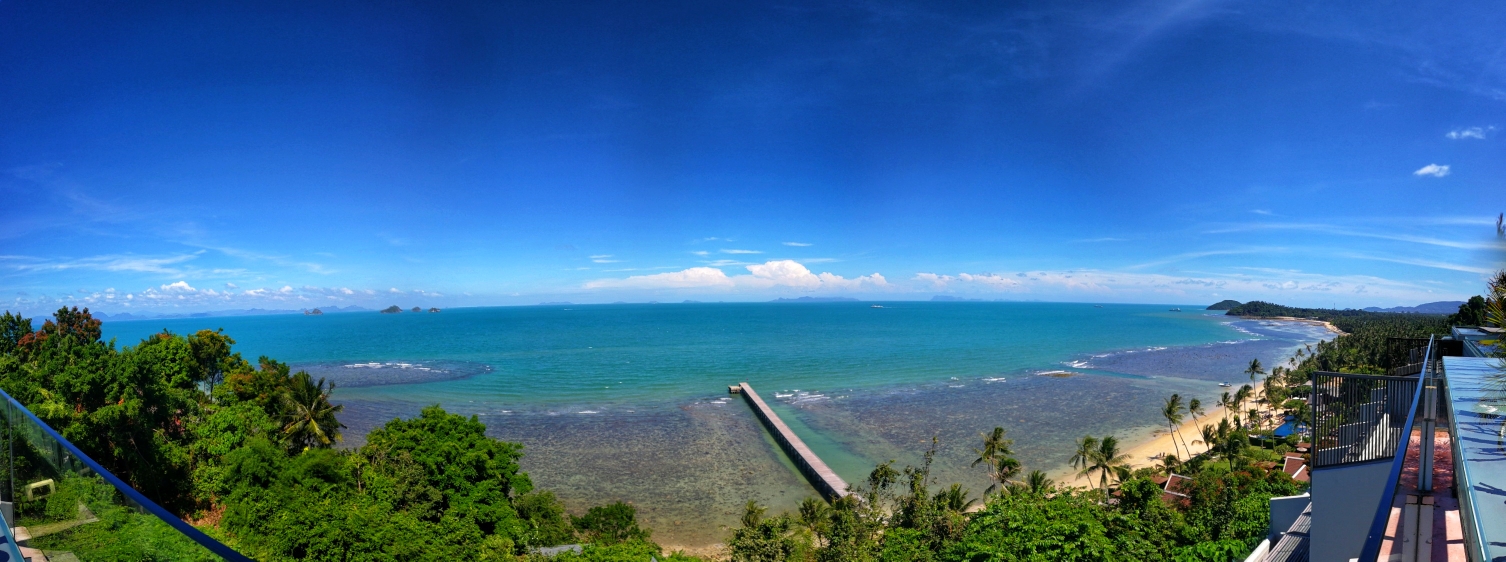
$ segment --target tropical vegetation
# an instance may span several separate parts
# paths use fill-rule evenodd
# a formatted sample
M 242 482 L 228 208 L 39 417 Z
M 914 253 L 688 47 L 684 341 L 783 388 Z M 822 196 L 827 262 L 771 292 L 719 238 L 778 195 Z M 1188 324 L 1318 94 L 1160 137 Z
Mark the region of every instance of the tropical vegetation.
M 101 340 L 101 323 L 84 310 L 63 308 L 36 330 L 31 320 L 8 312 L 0 316 L 0 387 L 104 467 L 159 504 L 241 552 L 262 560 L 517 560 L 543 547 L 585 542 L 582 552 L 561 559 L 600 560 L 687 559 L 678 555 L 665 556 L 627 503 L 599 506 L 573 517 L 550 491 L 537 490 L 519 466 L 523 447 L 488 437 L 478 418 L 453 415 L 434 405 L 412 419 L 395 419 L 370 433 L 359 448 L 342 448 L 341 408 L 329 402 L 334 386 L 265 356 L 251 363 L 233 350 L 234 340 L 217 330 L 185 335 L 162 332 L 125 348 Z M 20 500 L 16 509 L 30 521 L 51 521 L 67 529 L 31 540 L 35 547 L 71 551 L 83 559 L 182 560 L 209 556 L 156 518 L 126 508 L 115 490 L 97 477 L 59 467 L 26 440 L 17 440 L 11 469 L 26 482 L 54 479 L 57 491 L 36 501 Z

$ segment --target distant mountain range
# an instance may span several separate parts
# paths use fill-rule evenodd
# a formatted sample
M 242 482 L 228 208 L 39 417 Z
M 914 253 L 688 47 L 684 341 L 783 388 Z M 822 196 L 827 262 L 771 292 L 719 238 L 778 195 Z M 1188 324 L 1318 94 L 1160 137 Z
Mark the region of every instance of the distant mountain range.
M 936 295 L 929 299 L 933 302 L 987 302 L 983 299 L 973 298 L 968 298 L 946 295 Z
M 159 319 L 194 318 L 286 314 L 302 314 L 304 310 L 251 308 L 253 309 L 236 309 L 190 313 L 161 314 L 157 313 L 120 313 L 116 314 L 98 313 L 92 313 L 92 317 L 104 321 L 121 321 Z M 369 311 L 370 309 L 358 306 L 341 307 L 337 306 L 317 307 L 325 313 Z
M 783 303 L 803 303 L 826 302 L 858 302 L 858 299 L 847 297 L 814 297 L 807 296 L 796 298 L 778 298 L 768 302 Z
M 1362 309 L 1371 312 L 1402 313 L 1427 314 L 1452 314 L 1458 312 L 1459 306 L 1465 303 L 1461 301 L 1438 301 L 1418 305 L 1411 307 L 1393 307 L 1389 308 L 1369 307 Z

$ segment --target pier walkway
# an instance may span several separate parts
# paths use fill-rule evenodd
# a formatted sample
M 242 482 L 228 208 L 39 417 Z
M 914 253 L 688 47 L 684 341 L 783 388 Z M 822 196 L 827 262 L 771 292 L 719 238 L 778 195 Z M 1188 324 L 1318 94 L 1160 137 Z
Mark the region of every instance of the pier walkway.
M 829 499 L 834 499 L 847 495 L 847 484 L 818 457 L 809 448 L 768 406 L 747 383 L 740 383 L 736 388 L 768 429 L 775 440 L 787 454 L 797 467 L 807 478 L 819 493 Z

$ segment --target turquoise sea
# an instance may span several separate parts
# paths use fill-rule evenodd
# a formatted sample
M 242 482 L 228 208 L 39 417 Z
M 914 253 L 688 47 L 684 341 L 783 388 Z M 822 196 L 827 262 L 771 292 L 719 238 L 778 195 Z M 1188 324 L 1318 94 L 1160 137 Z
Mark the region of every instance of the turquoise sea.
M 939 439 L 936 472 L 941 483 L 959 481 L 980 492 L 986 485 L 982 473 L 966 467 L 976 434 L 1000 424 L 1008 429 L 1027 468 L 1053 469 L 1065 462 L 1071 440 L 1088 432 L 1138 440 L 1160 425 L 1156 404 L 1173 391 L 1214 401 L 1220 380 L 1238 384 L 1251 357 L 1275 366 L 1297 347 L 1330 337 L 1322 328 L 1301 323 L 1237 320 L 1187 305 L 1150 305 L 950 302 L 792 303 L 569 305 L 451 309 L 439 313 L 283 315 L 105 322 L 104 335 L 126 346 L 163 329 L 179 333 L 223 328 L 249 360 L 264 354 L 335 382 L 349 446 L 359 445 L 368 429 L 431 404 L 482 418 L 496 437 L 525 443 L 525 465 L 538 485 L 556 490 L 572 508 L 621 499 L 636 504 L 661 542 L 698 547 L 719 541 L 749 498 L 784 510 L 813 493 L 758 425 L 743 402 L 727 399 L 727 384 L 751 383 L 841 476 L 856 482 L 878 461 L 916 462 L 933 437 Z

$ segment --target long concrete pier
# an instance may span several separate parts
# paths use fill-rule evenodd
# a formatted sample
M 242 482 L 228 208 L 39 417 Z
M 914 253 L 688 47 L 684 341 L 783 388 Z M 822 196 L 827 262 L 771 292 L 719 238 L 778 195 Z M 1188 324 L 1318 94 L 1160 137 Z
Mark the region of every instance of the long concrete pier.
M 829 499 L 834 499 L 847 495 L 847 484 L 818 457 L 809 448 L 768 406 L 747 383 L 740 383 L 736 388 L 753 409 L 755 413 L 768 429 L 775 440 L 816 489 L 820 493 Z

